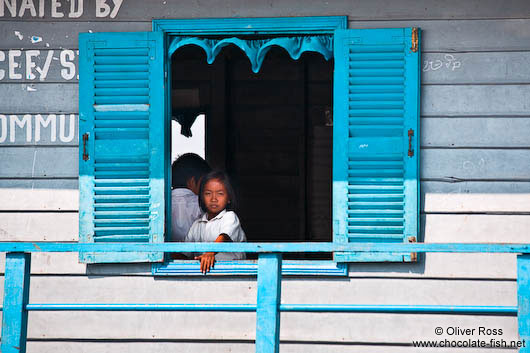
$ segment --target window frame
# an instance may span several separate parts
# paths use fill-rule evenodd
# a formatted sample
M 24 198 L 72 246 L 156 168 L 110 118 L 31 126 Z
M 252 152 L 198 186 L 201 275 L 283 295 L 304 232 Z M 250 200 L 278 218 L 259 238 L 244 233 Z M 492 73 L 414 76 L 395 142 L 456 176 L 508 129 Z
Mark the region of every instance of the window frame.
M 152 21 L 152 32 L 163 32 L 166 48 L 171 36 L 178 35 L 188 36 L 199 35 L 228 35 L 249 34 L 253 35 L 318 34 L 327 34 L 334 35 L 334 31 L 338 29 L 347 29 L 347 16 L 324 16 L 320 17 L 264 18 L 252 18 L 196 19 L 169 19 Z M 285 260 L 282 265 L 282 275 L 289 275 L 348 276 L 348 263 L 338 263 L 332 260 Z M 151 263 L 151 273 L 156 276 L 190 276 L 201 275 L 199 264 L 195 262 L 176 260 L 169 260 L 162 263 Z M 253 260 L 220 261 L 209 274 L 216 275 L 257 275 L 257 261 Z M 170 114 L 171 76 L 171 60 L 168 60 L 166 49 L 164 64 L 166 91 L 166 126 L 171 120 Z M 170 229 L 171 216 L 170 211 L 170 197 L 166 197 L 166 229 Z M 165 136 L 167 148 L 170 156 L 169 130 L 166 128 Z M 171 187 L 167 182 L 166 189 L 166 195 L 170 195 Z M 166 169 L 166 180 L 170 180 L 169 175 L 170 168 Z

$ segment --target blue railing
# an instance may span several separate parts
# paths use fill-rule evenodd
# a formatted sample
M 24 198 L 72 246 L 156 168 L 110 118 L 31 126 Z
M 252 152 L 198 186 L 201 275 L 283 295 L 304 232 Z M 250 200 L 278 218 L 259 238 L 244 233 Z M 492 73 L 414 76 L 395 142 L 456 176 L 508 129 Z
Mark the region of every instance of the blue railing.
M 306 243 L 187 243 L 139 244 L 120 244 L 114 243 L 98 244 L 23 242 L 0 242 L 0 252 L 6 252 L 5 278 L 2 323 L 1 353 L 24 353 L 26 348 L 28 311 L 238 311 L 256 311 L 256 352 L 263 353 L 279 352 L 280 312 L 294 311 L 303 312 L 358 312 L 464 314 L 490 314 L 517 315 L 520 340 L 526 343 L 530 338 L 530 244 L 427 244 L 423 243 L 405 244 L 372 243 L 368 244 Z M 305 252 L 336 252 L 334 251 L 415 253 L 436 252 L 465 253 L 518 253 L 517 263 L 518 306 L 452 306 L 430 305 L 354 305 L 332 304 L 323 305 L 307 304 L 280 304 L 281 296 L 281 275 L 282 253 Z M 29 303 L 30 267 L 32 252 L 203 252 L 207 251 L 224 252 L 239 252 L 258 253 L 258 266 L 257 279 L 258 285 L 257 304 L 115 304 L 70 304 L 66 303 L 48 304 Z M 519 352 L 530 353 L 530 349 L 525 344 Z

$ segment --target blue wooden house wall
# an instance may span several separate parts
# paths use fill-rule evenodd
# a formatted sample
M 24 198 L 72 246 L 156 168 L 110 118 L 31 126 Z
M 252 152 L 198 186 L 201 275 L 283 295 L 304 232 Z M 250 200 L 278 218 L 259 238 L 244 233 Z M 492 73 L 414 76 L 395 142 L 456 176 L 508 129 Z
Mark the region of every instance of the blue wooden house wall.
M 349 28 L 422 27 L 421 86 L 421 237 L 427 242 L 527 242 L 530 225 L 530 71 L 530 4 L 525 1 L 507 1 L 501 6 L 495 1 L 425 1 L 420 4 L 406 1 L 307 1 L 291 0 L 270 3 L 214 2 L 185 3 L 170 1 L 143 2 L 139 0 L 119 1 L 0 1 L 0 222 L 1 240 L 42 241 L 78 241 L 78 184 L 78 32 L 125 32 L 150 31 L 153 19 L 348 15 Z M 282 290 L 283 301 L 302 303 L 516 305 L 516 263 L 514 255 L 494 254 L 429 254 L 412 264 L 351 264 L 347 278 L 286 277 Z M 28 352 L 151 352 L 171 351 L 253 352 L 254 313 L 30 313 Z M 78 262 L 77 254 L 43 254 L 33 256 L 30 301 L 37 302 L 125 303 L 130 302 L 231 302 L 252 303 L 256 297 L 256 280 L 248 277 L 188 278 L 154 279 L 147 264 L 86 267 Z M 413 339 L 451 338 L 434 334 L 435 327 L 502 328 L 504 340 L 517 340 L 517 319 L 513 316 L 287 313 L 282 316 L 282 352 L 349 352 L 416 352 L 410 344 Z

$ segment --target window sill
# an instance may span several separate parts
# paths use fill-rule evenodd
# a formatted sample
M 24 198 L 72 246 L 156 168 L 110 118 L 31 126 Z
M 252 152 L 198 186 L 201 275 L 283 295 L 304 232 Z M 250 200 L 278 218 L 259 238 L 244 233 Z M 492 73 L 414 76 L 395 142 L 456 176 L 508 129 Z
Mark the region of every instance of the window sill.
M 348 266 L 344 263 L 337 263 L 332 261 L 294 260 L 285 260 L 282 264 L 282 275 L 319 276 L 347 276 L 348 272 Z M 182 260 L 174 260 L 169 262 L 152 264 L 151 270 L 153 275 L 158 276 L 205 276 L 201 273 L 198 261 Z M 237 275 L 250 276 L 257 275 L 257 260 L 242 260 L 238 261 L 218 261 L 207 275 Z

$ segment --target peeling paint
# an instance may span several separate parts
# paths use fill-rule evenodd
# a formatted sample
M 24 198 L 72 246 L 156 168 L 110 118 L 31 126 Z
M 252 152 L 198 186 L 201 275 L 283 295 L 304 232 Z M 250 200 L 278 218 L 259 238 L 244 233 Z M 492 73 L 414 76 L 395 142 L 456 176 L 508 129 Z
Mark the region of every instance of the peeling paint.
M 26 90 L 29 92 L 33 92 L 37 91 L 37 89 L 33 87 L 29 86 L 26 86 Z
M 18 31 L 14 31 L 15 36 L 17 36 L 19 40 L 23 40 L 24 36 Z

